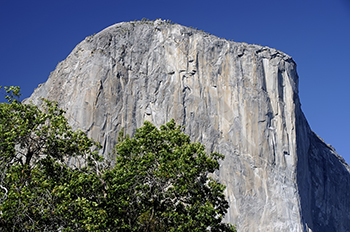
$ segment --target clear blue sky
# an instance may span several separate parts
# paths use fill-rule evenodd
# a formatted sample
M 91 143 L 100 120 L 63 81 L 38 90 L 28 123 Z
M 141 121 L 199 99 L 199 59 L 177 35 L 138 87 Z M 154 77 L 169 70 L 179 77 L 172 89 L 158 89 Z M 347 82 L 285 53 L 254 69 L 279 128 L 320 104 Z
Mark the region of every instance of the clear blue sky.
M 86 37 L 118 22 L 144 18 L 153 19 L 159 18 L 171 20 L 182 25 L 195 27 L 220 37 L 237 41 L 263 45 L 278 49 L 292 56 L 296 63 L 300 80 L 299 86 L 302 108 L 312 129 L 328 143 L 335 147 L 338 153 L 350 163 L 350 93 L 350 0 L 296 0 L 292 1 L 270 0 L 240 0 L 212 1 L 180 0 L 172 1 L 104 0 L 93 1 L 89 0 L 32 0 L 0 0 L 0 85 L 19 85 L 22 89 L 23 97 L 28 97 L 39 84 L 46 81 L 50 72 L 54 70 L 57 63 L 65 59 L 74 47 Z

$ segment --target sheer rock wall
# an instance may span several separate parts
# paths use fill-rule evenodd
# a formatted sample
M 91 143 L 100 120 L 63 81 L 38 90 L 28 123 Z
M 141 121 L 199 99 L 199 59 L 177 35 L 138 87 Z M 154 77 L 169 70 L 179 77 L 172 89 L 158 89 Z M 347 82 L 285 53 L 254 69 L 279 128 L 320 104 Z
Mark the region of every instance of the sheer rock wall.
M 182 125 L 193 140 L 204 143 L 209 152 L 218 151 L 226 156 L 216 176 L 227 186 L 226 193 L 230 206 L 226 219 L 237 226 L 239 231 L 350 231 L 350 182 L 349 167 L 339 155 L 312 132 L 300 108 L 298 93 L 298 77 L 294 61 L 286 54 L 271 48 L 230 41 L 193 29 L 156 20 L 155 22 L 127 22 L 113 25 L 95 35 L 88 37 L 78 45 L 65 60 L 59 63 L 46 82 L 38 87 L 30 98 L 34 103 L 39 104 L 38 96 L 58 101 L 61 107 L 67 111 L 67 116 L 73 128 L 80 128 L 102 144 L 105 156 L 114 148 L 119 130 L 124 127 L 130 135 L 147 120 L 158 126 L 173 118 Z

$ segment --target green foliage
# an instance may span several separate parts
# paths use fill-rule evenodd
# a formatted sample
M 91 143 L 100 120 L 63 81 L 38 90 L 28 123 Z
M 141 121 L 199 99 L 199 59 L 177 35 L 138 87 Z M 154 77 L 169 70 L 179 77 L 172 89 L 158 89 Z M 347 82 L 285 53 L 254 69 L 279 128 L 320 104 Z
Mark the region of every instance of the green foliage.
M 57 103 L 44 100 L 41 107 L 19 102 L 20 90 L 17 86 L 6 88 L 8 103 L 0 103 L 0 231 L 235 231 L 234 227 L 221 221 L 227 210 L 228 204 L 223 193 L 225 187 L 207 175 L 219 168 L 218 160 L 224 157 L 216 152 L 207 156 L 204 146 L 199 143 L 191 143 L 189 138 L 173 120 L 158 129 L 148 121 L 137 130 L 133 138 L 120 134 L 115 150 L 116 166 L 110 167 L 98 154 L 99 144 L 90 139 L 81 131 L 74 131 L 69 127 L 63 110 L 59 109 Z
M 227 210 L 228 204 L 223 193 L 225 187 L 207 176 L 219 168 L 218 160 L 224 157 L 216 152 L 206 156 L 204 145 L 197 143 L 191 143 L 189 137 L 182 132 L 181 127 L 177 126 L 172 119 L 168 124 L 161 126 L 159 130 L 149 122 L 145 122 L 144 126 L 137 130 L 133 138 L 124 137 L 122 133 L 120 141 L 116 146 L 116 165 L 114 169 L 105 173 L 105 180 L 108 187 L 107 199 L 106 204 L 111 205 L 105 209 L 109 215 L 116 215 L 116 229 L 128 231 L 234 231 L 234 227 L 221 222 Z
M 159 19 L 153 20 L 152 20 L 145 18 L 143 18 L 140 20 L 135 19 L 134 21 L 130 21 L 134 24 L 146 24 L 153 25 L 153 23 L 157 20 Z M 163 21 L 160 24 L 174 25 L 175 23 L 168 19 Z M 159 20 L 161 20 L 160 17 Z
M 95 150 L 100 148 L 99 144 L 90 139 L 81 131 L 73 132 L 64 115 L 64 111 L 58 108 L 57 103 L 43 99 L 43 104 L 41 108 L 30 104 L 22 104 L 18 99 L 20 95 L 20 87 L 5 87 L 7 103 L 0 103 L 0 225 L 1 231 L 50 231 L 55 230 L 68 223 L 64 214 L 59 215 L 65 199 L 62 194 L 67 186 L 70 191 L 76 190 L 68 184 L 77 181 L 77 176 L 94 172 L 98 169 L 99 163 L 102 159 Z M 77 198 L 79 194 L 73 194 L 71 200 Z M 84 165 L 79 165 L 79 160 Z
M 58 108 L 58 104 L 44 99 L 42 109 L 36 106 L 29 104 L 23 104 L 12 97 L 12 95 L 17 96 L 17 92 L 13 92 L 6 97 L 10 103 L 0 103 L 0 145 L 1 155 L 0 160 L 1 164 L 7 166 L 15 164 L 23 165 L 34 166 L 44 157 L 49 156 L 55 160 L 63 162 L 65 157 L 86 156 L 90 152 L 90 147 L 98 145 L 86 136 L 82 131 L 73 132 L 67 122 L 63 110 Z

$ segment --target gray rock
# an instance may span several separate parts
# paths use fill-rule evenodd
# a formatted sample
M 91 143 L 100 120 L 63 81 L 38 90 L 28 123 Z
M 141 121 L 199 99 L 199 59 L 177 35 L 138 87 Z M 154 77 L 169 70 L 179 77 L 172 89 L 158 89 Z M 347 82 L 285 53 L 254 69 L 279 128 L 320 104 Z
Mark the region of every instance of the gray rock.
M 209 152 L 218 151 L 226 156 L 215 176 L 228 187 L 224 191 L 231 206 L 225 220 L 237 225 L 239 231 L 318 231 L 350 231 L 350 182 L 349 167 L 337 153 L 312 132 L 301 110 L 298 94 L 298 77 L 295 64 L 290 56 L 271 48 L 228 41 L 206 33 L 179 25 L 173 25 L 159 19 L 154 22 L 122 22 L 109 27 L 97 34 L 88 37 L 78 45 L 65 60 L 59 63 L 46 82 L 36 89 L 30 99 L 37 105 L 39 96 L 57 101 L 67 112 L 70 124 L 85 131 L 104 146 L 103 155 L 110 153 L 117 141 L 117 134 L 123 126 L 130 135 L 147 120 L 159 126 L 172 118 L 185 127 L 192 140 L 204 143 Z

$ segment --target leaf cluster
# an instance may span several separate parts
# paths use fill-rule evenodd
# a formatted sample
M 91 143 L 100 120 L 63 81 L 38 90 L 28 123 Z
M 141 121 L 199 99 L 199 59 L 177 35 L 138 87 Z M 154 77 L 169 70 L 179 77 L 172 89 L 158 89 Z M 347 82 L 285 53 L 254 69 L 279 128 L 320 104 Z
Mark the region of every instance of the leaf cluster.
M 218 160 L 224 157 L 216 152 L 207 156 L 204 145 L 197 143 L 191 143 L 189 136 L 184 134 L 181 127 L 177 126 L 172 119 L 167 124 L 157 128 L 149 122 L 145 122 L 143 127 L 137 129 L 133 138 L 120 134 L 120 141 L 116 146 L 116 167 L 105 174 L 105 179 L 109 189 L 107 196 L 109 207 L 111 214 L 119 215 L 118 227 L 131 231 L 233 231 L 233 227 L 221 222 L 228 208 L 228 204 L 223 193 L 225 186 L 208 177 L 208 173 L 212 173 L 219 168 Z M 111 205 L 119 205 L 117 209 Z
M 81 131 L 73 131 L 64 115 L 64 111 L 58 108 L 58 104 L 44 99 L 41 107 L 30 104 L 24 104 L 19 101 L 20 91 L 19 87 L 5 87 L 7 103 L 0 103 L 0 224 L 0 231 L 51 231 L 56 230 L 67 223 L 66 217 L 61 209 L 65 199 L 62 194 L 65 190 L 74 191 L 75 189 L 69 183 L 75 183 L 79 176 L 96 173 L 101 165 L 102 158 L 97 154 L 101 146 L 96 142 L 88 138 L 86 134 Z M 71 199 L 77 198 L 79 194 L 74 194 Z M 67 189 L 61 186 L 68 186 Z

